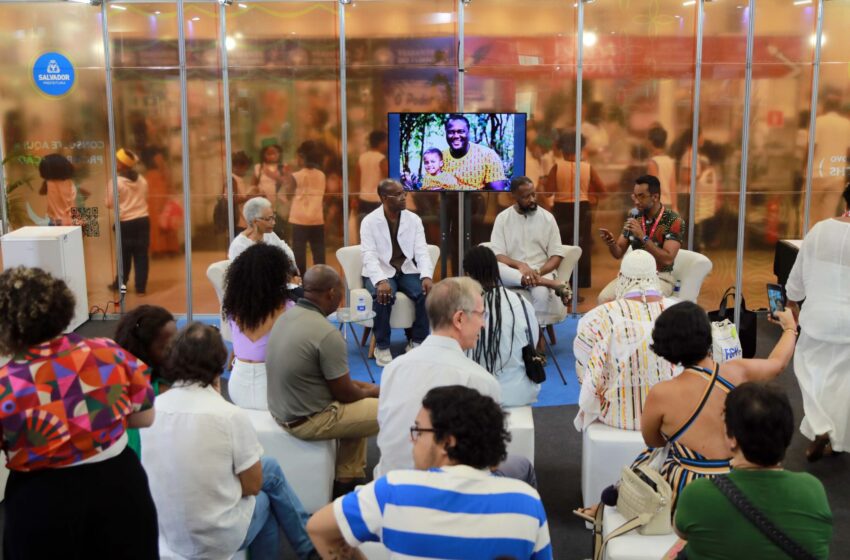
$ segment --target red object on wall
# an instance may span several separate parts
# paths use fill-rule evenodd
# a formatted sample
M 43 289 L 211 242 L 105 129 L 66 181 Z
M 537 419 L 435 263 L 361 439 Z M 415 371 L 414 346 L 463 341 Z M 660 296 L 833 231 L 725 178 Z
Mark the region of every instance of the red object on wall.
M 767 113 L 767 123 L 768 127 L 775 128 L 780 128 L 784 126 L 784 113 L 780 110 L 769 110 Z

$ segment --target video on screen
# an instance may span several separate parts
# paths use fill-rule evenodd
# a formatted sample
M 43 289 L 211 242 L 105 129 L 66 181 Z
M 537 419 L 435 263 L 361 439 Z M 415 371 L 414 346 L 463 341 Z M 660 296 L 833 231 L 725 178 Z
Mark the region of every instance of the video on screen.
M 524 175 L 525 169 L 525 136 L 526 114 L 520 113 L 389 113 L 388 118 L 389 175 L 401 182 L 406 191 L 509 191 L 511 178 Z

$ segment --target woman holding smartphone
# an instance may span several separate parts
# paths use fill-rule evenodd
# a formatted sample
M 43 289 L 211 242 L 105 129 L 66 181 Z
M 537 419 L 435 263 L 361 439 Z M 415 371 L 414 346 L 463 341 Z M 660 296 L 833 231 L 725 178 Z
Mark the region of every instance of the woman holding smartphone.
M 815 224 L 805 237 L 786 285 L 788 306 L 799 318 L 801 332 L 794 361 L 794 368 L 803 397 L 804 417 L 800 427 L 801 433 L 814 442 L 805 450 L 808 461 L 816 461 L 825 455 L 850 450 L 850 410 L 847 405 L 850 394 L 850 292 L 847 288 L 850 280 L 850 183 L 842 194 L 846 206 L 845 211 L 840 217 L 824 220 Z

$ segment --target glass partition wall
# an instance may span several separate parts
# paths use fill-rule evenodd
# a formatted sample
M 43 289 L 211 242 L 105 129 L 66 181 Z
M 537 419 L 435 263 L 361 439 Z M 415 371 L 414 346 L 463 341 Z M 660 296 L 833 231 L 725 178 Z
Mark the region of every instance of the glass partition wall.
M 51 222 L 38 171 L 38 159 L 56 152 L 74 162 L 77 196 L 72 208 L 74 223 L 83 224 L 90 303 L 111 313 L 123 298 L 114 283 L 125 239 L 116 239 L 114 212 L 107 205 L 116 147 L 139 154 L 138 172 L 147 181 L 149 275 L 144 291 L 136 282 L 137 262 L 124 271 L 124 307 L 153 302 L 179 313 L 216 313 L 219 303 L 205 273 L 208 265 L 226 258 L 230 224 L 213 221 L 214 208 L 223 196 L 234 195 L 234 228 L 241 231 L 239 189 L 254 189 L 277 150 L 279 166 L 293 174 L 309 164 L 324 172 L 325 190 L 301 196 L 322 198 L 310 216 L 291 213 L 296 193 L 281 187 L 274 194 L 279 233 L 293 246 L 298 237 L 297 258 L 303 267 L 322 261 L 339 268 L 334 254 L 341 245 L 359 243 L 359 221 L 378 201 L 362 170 L 386 148 L 369 142 L 385 129 L 388 111 L 514 111 L 528 113 L 526 172 L 538 185 L 541 205 L 556 212 L 564 243 L 580 245 L 585 253 L 575 271 L 579 313 L 592 307 L 600 290 L 616 276 L 618 265 L 598 239 L 597 228 L 619 229 L 629 208 L 634 177 L 664 167 L 671 189 L 666 201 L 688 221 L 684 247 L 708 255 L 715 267 L 703 286 L 700 303 L 713 309 L 726 288 L 736 286 L 750 308 L 764 307 L 776 241 L 800 237 L 817 221 L 836 213 L 845 179 L 850 139 L 829 133 L 848 120 L 847 36 L 839 28 L 850 12 L 850 0 L 651 1 L 451 0 L 145 1 L 107 1 L 97 6 L 77 2 L 0 0 L 0 45 L 5 53 L 0 93 L 4 230 Z M 458 197 L 422 193 L 407 197 L 409 207 L 422 215 L 429 244 L 446 240 L 447 274 L 457 274 L 464 246 L 487 241 L 496 214 L 513 203 L 509 194 L 465 194 L 467 213 L 458 210 Z M 73 84 L 65 92 L 48 91 L 35 68 L 54 52 L 73 68 Z M 577 126 L 584 144 L 575 150 Z

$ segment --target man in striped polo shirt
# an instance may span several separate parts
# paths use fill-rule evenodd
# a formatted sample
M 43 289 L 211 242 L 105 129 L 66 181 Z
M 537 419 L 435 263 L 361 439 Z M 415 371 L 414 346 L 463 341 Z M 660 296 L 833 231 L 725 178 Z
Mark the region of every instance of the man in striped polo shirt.
M 351 548 L 366 542 L 380 542 L 393 553 L 408 558 L 491 559 L 506 557 L 517 559 L 552 559 L 547 519 L 540 497 L 532 487 L 519 480 L 495 476 L 490 471 L 506 458 L 506 443 L 510 436 L 504 426 L 504 415 L 498 403 L 470 388 L 457 385 L 434 388 L 427 393 L 410 433 L 416 470 L 395 470 L 322 508 L 308 522 L 308 531 L 322 558 L 359 558 Z

